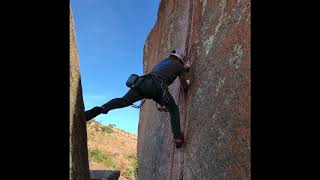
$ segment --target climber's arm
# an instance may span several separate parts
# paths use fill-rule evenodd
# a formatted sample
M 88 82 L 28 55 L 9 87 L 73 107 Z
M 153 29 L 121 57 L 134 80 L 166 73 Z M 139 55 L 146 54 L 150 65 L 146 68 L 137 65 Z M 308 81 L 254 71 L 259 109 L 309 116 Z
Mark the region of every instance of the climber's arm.
M 179 77 L 180 82 L 184 91 L 187 91 L 188 89 L 188 87 L 190 83 L 189 79 L 188 81 L 186 75 L 189 70 L 189 69 L 190 68 L 186 69 L 185 70 Z

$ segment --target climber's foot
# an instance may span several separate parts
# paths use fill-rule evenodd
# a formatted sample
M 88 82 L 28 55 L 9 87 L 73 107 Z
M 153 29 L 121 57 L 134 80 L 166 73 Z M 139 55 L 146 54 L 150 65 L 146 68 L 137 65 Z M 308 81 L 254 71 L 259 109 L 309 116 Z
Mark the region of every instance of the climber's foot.
M 184 138 L 182 133 L 181 136 L 182 137 L 175 139 L 174 140 L 174 141 L 176 148 L 180 148 L 183 144 L 184 142 Z
M 86 122 L 87 121 L 88 121 L 101 114 L 102 112 L 102 108 L 97 106 L 87 111 L 85 111 Z

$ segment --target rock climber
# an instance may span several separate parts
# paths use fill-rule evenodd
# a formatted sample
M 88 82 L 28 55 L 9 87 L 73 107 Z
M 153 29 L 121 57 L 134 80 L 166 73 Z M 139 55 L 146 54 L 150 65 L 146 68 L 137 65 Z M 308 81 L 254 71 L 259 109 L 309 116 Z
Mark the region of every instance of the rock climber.
M 184 138 L 181 132 L 180 123 L 179 109 L 168 89 L 168 86 L 171 85 L 178 76 L 181 83 L 182 87 L 185 92 L 188 90 L 189 82 L 186 77 L 187 72 L 189 72 L 190 67 L 186 60 L 185 56 L 185 52 L 180 49 L 175 49 L 170 52 L 168 57 L 164 59 L 151 70 L 148 74 L 138 77 L 133 75 L 128 78 L 127 85 L 128 87 L 131 87 L 127 93 L 121 98 L 115 98 L 109 101 L 101 106 L 97 106 L 85 112 L 86 118 L 86 122 L 97 116 L 101 114 L 107 114 L 111 110 L 128 106 L 133 105 L 133 103 L 143 99 L 151 99 L 153 100 L 162 107 L 164 107 L 169 112 L 171 121 L 171 127 L 176 148 L 180 148 L 184 142 Z M 128 85 L 131 81 L 133 85 Z M 137 77 L 133 80 L 131 79 Z

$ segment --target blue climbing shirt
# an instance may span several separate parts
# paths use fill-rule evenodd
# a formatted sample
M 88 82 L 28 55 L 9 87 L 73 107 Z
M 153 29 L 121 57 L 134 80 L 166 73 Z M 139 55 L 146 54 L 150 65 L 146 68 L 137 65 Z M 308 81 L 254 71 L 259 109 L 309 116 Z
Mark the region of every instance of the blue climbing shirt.
M 157 77 L 165 82 L 168 86 L 174 82 L 174 80 L 184 72 L 184 66 L 182 63 L 169 58 L 167 58 L 163 60 L 153 68 L 149 74 L 157 76 Z

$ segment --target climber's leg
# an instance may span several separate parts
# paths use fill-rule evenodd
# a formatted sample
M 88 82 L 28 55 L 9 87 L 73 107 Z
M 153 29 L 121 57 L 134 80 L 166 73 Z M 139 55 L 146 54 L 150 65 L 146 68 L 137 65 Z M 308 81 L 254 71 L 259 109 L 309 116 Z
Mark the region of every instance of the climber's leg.
M 97 106 L 89 110 L 85 111 L 85 120 L 88 121 L 92 119 L 102 113 L 102 108 Z
M 135 102 L 140 100 L 144 98 L 136 91 L 137 90 L 131 89 L 121 98 L 115 98 L 111 100 L 103 105 L 102 106 L 104 115 L 108 113 L 108 111 L 115 109 L 126 107 L 134 103 Z
M 173 132 L 174 139 L 178 139 L 181 138 L 181 134 L 180 123 L 179 109 L 174 100 L 174 99 L 171 94 L 170 94 L 168 90 L 166 93 L 167 97 L 167 101 L 164 102 L 164 104 L 166 107 L 166 108 L 170 114 L 171 122 L 172 134 Z
M 143 99 L 136 90 L 132 89 L 131 89 L 121 98 L 116 98 L 111 100 L 105 104 L 100 107 L 97 106 L 85 112 L 86 120 L 87 121 L 88 121 L 97 116 L 101 114 L 101 113 L 106 114 L 111 110 L 113 109 L 122 108 L 130 105 L 139 100 Z
M 168 90 L 166 93 L 167 97 L 165 102 L 164 100 L 164 106 L 165 104 L 166 108 L 170 114 L 171 119 L 171 123 L 172 131 L 174 137 L 174 141 L 176 146 L 176 148 L 180 148 L 184 142 L 184 138 L 180 128 L 180 122 L 179 109 L 174 100 L 174 99 Z

